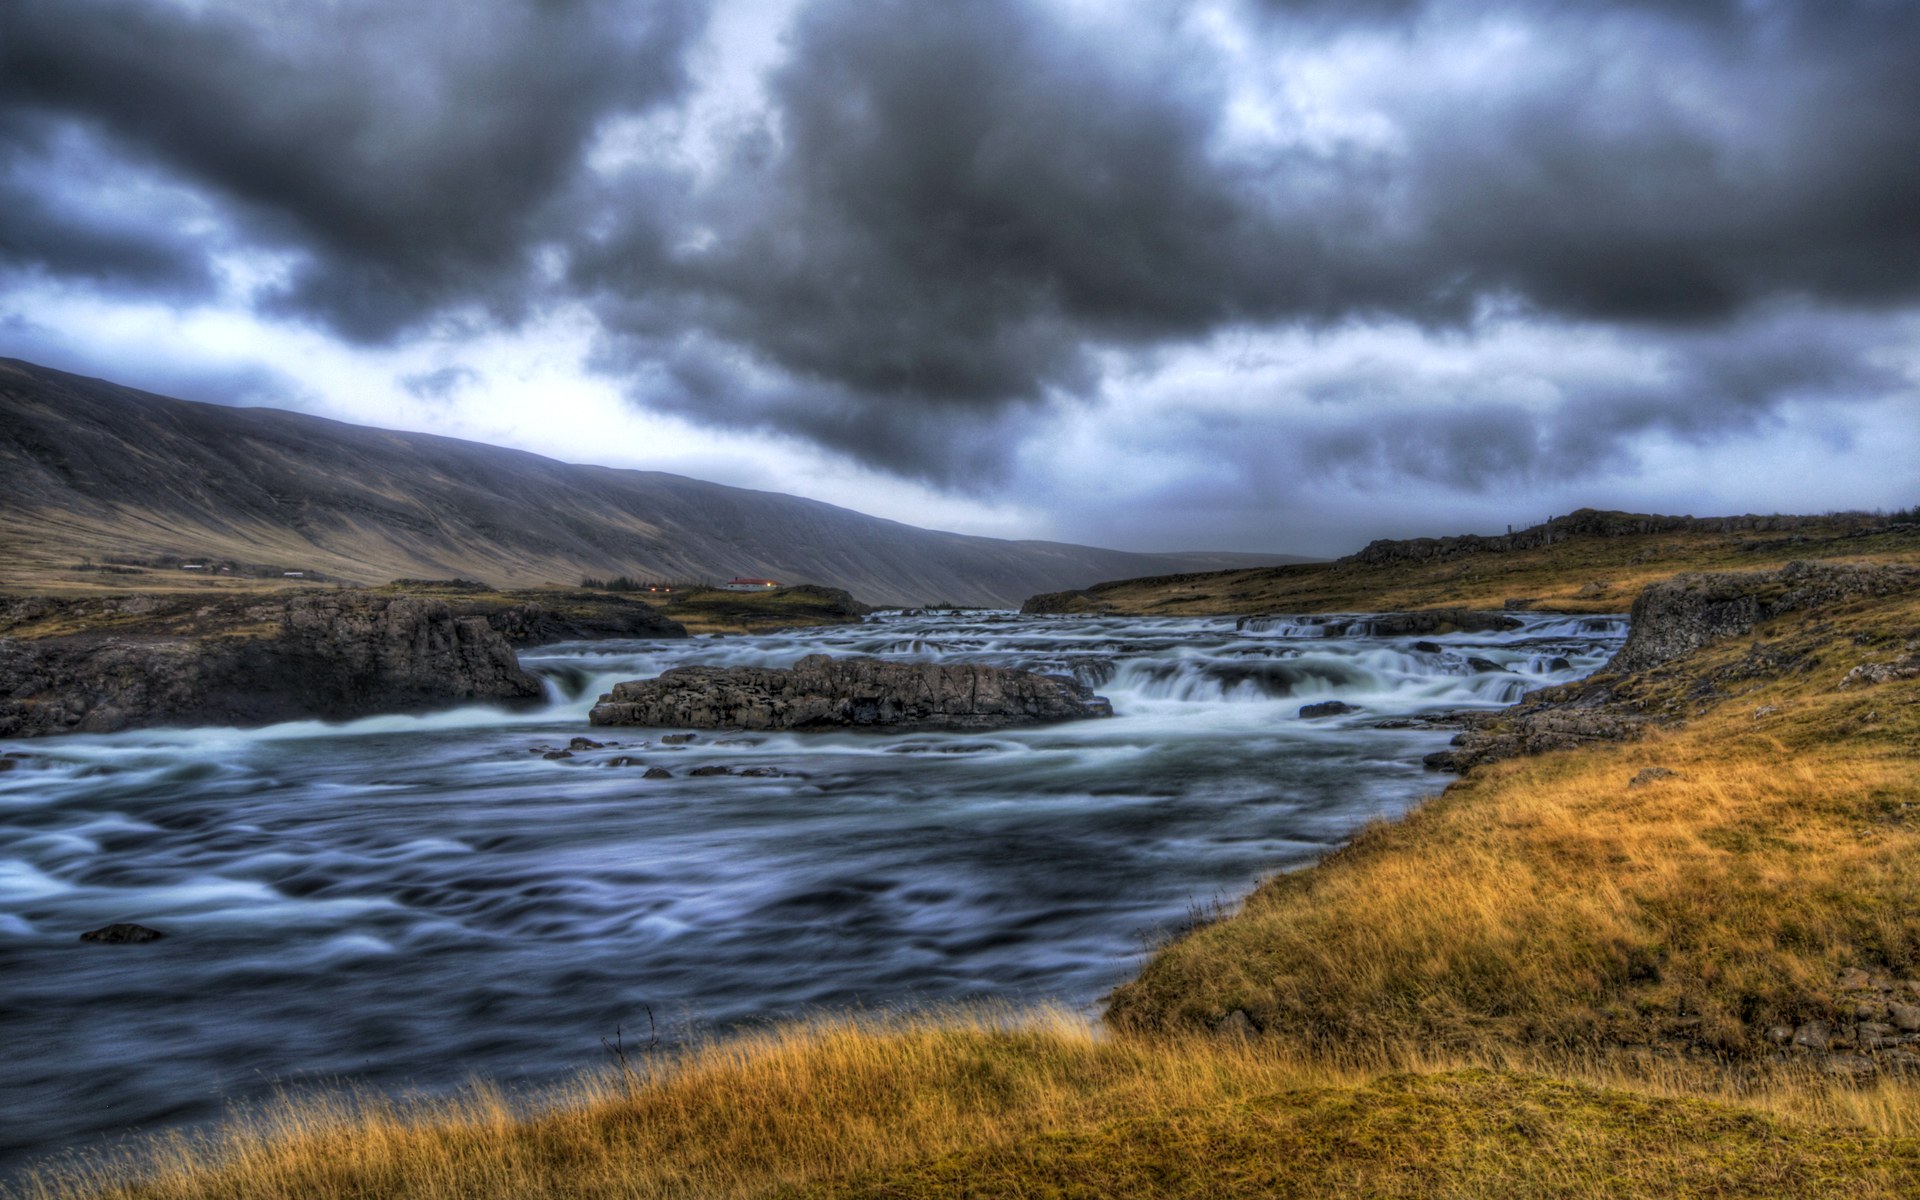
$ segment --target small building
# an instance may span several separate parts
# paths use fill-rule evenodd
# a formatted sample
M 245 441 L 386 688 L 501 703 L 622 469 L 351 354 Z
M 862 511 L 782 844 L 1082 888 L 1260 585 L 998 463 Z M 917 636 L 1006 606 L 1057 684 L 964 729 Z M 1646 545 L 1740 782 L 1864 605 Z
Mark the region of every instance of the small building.
M 305 578 L 305 572 L 301 571 L 287 571 L 283 573 L 283 577 L 290 578 Z
M 720 590 L 739 591 L 759 591 L 777 588 L 781 586 L 777 581 L 768 579 L 746 578 L 735 578 L 722 585 Z

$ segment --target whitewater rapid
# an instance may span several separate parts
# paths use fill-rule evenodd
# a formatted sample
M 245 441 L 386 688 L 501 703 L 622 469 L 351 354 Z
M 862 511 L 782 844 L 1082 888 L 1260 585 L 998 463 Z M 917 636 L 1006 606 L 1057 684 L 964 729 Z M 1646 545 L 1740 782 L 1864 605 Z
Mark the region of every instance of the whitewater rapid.
M 477 1076 L 535 1085 L 602 1061 L 601 1038 L 654 1026 L 665 1040 L 849 1006 L 880 1008 L 985 1000 L 1094 1007 L 1191 908 L 1236 899 L 1262 874 L 1309 863 L 1371 819 L 1395 815 L 1442 783 L 1418 767 L 1447 731 L 1379 723 L 1440 710 L 1507 705 L 1529 689 L 1581 677 L 1607 659 L 1627 632 L 1624 619 L 1522 616 L 1523 628 L 1502 633 L 1380 638 L 1315 619 L 1150 619 L 891 613 L 858 625 L 754 637 L 560 645 L 521 655 L 550 685 L 546 707 L 232 729 L 166 730 L 0 744 L 17 764 L 0 781 L 0 1176 L 45 1153 L 217 1115 L 225 1103 L 311 1082 L 439 1090 Z M 989 734 L 714 734 L 668 748 L 654 731 L 589 729 L 586 710 L 609 685 L 686 664 L 785 666 L 818 652 L 988 663 L 1070 673 L 1113 700 L 1114 719 Z M 82 946 L 80 931 L 135 920 L 170 934 L 147 946 Z M 549 759 L 541 752 L 583 735 L 624 745 Z M 1329 698 L 1360 706 L 1345 716 L 1303 721 L 1300 706 Z M 767 775 L 686 777 L 700 765 L 769 769 Z M 677 778 L 641 778 L 655 764 Z

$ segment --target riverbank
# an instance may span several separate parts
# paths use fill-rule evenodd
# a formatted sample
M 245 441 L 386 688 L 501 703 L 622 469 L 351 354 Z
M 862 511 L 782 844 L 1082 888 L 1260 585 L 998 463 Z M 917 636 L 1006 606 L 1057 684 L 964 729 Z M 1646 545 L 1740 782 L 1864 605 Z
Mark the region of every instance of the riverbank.
M 140 1185 L 112 1166 L 27 1194 L 159 1200 L 300 1200 L 400 1196 L 426 1200 L 522 1200 L 527 1197 L 822 1197 L 927 1200 L 958 1196 L 1135 1197 L 1673 1197 L 1905 1197 L 1920 1185 L 1920 1140 L 1888 1126 L 1886 1097 L 1805 1078 L 1744 1096 L 1684 1076 L 1627 1078 L 1563 1067 L 1560 1077 L 1426 1056 L 1412 1063 L 1298 1058 L 1251 1039 L 1100 1037 L 1075 1019 L 1041 1013 L 1013 1023 L 978 1018 L 894 1023 L 835 1020 L 748 1036 L 656 1064 L 636 1051 L 634 1072 L 599 1074 L 538 1103 L 516 1103 L 489 1089 L 441 1104 L 321 1101 L 284 1105 L 197 1147 L 180 1141 L 163 1149 Z
M 1435 608 L 1600 613 L 1624 611 L 1643 587 L 1682 572 L 1761 570 L 1794 561 L 1905 562 L 1920 560 L 1920 523 L 1865 514 L 1696 518 L 1582 510 L 1509 535 L 1382 540 L 1332 562 L 1112 581 L 1079 590 L 1030 597 L 1022 611 L 1033 613 L 1107 613 L 1127 615 L 1200 615 L 1385 611 Z
M 1268 881 L 1241 907 L 1163 948 L 1137 980 L 1117 991 L 1103 1035 L 1054 1020 L 1012 1029 L 963 1021 L 913 1027 L 802 1027 L 669 1060 L 633 1084 L 584 1085 L 546 1109 L 514 1109 L 483 1097 L 470 1107 L 348 1118 L 309 1108 L 282 1132 L 244 1131 L 134 1195 L 956 1195 L 1541 1195 L 1907 1195 L 1919 1186 L 1920 1093 L 1910 1080 L 1920 947 L 1920 782 L 1920 600 L 1910 587 L 1851 593 L 1775 612 L 1781 581 L 1760 576 L 1750 590 L 1754 622 L 1626 675 L 1589 681 L 1651 720 L 1630 739 L 1484 762 L 1401 823 L 1377 825 L 1316 866 Z

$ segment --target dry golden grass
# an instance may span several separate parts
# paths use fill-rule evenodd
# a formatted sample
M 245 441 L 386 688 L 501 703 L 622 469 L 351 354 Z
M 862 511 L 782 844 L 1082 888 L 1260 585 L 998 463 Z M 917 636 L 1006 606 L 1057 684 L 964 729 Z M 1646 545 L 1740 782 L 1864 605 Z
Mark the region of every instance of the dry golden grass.
M 87 1196 L 153 1200 L 556 1197 L 1027 1196 L 1900 1196 L 1920 1188 L 1920 1142 L 1832 1122 L 1783 1118 L 1754 1107 L 1678 1095 L 1669 1083 L 1561 1080 L 1426 1061 L 1414 1072 L 1300 1060 L 1250 1040 L 1109 1038 L 1056 1013 L 1019 1021 L 968 1019 L 812 1024 L 697 1050 L 630 1082 L 604 1075 L 530 1108 L 483 1089 L 457 1100 L 406 1105 L 380 1100 L 312 1100 L 284 1105 L 198 1140 L 171 1138 L 139 1169 L 109 1163 L 32 1183 L 23 1194 L 42 1200 Z
M 1847 538 L 1845 524 L 1837 522 L 1830 530 L 1812 529 L 1801 534 L 1672 532 L 1611 537 L 1584 537 L 1514 553 L 1477 553 L 1423 562 L 1401 561 L 1376 565 L 1341 561 L 1115 582 L 1096 586 L 1078 608 L 1149 615 L 1210 615 L 1272 612 L 1397 611 L 1436 607 L 1499 609 L 1508 598 L 1528 598 L 1540 609 L 1576 613 L 1625 612 L 1643 586 L 1685 571 L 1744 571 L 1776 566 L 1795 559 L 1842 558 L 1856 562 L 1913 561 L 1920 556 L 1920 538 L 1909 532 Z

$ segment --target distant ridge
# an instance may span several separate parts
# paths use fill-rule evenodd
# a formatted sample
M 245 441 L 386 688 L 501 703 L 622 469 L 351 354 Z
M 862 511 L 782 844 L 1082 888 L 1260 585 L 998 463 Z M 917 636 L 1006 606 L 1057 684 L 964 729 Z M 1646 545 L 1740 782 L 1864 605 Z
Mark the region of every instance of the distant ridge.
M 745 575 L 845 588 L 867 603 L 1013 606 L 1036 591 L 1084 587 L 1101 579 L 1307 561 L 1296 556 L 1225 553 L 1145 554 L 1042 541 L 1012 541 L 927 530 L 794 496 L 732 487 L 664 473 L 570 464 L 520 451 L 438 436 L 387 431 L 274 409 L 230 407 L 176 399 L 0 357 L 0 585 L 136 580 L 71 575 L 80 560 L 175 560 L 204 557 L 256 564 L 262 574 L 300 571 L 349 582 L 378 583 L 397 577 L 470 577 L 508 588 L 576 582 L 584 576 L 726 579 Z M 134 566 L 144 587 L 179 577 Z

